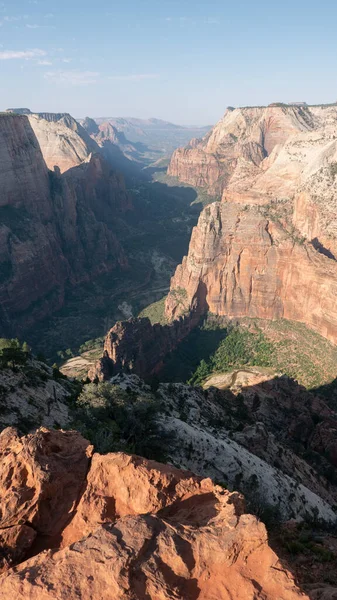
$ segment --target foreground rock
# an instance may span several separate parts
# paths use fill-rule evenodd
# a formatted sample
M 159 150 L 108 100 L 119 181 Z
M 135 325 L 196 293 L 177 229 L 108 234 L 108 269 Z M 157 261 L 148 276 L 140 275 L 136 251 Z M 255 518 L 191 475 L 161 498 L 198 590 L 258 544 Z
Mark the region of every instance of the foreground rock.
M 92 446 L 76 432 L 59 432 L 42 428 L 36 433 L 21 438 L 14 428 L 7 428 L 0 435 L 0 537 L 2 544 L 2 553 L 9 562 L 29 549 L 34 541 L 43 546 L 48 547 L 58 545 L 58 537 L 73 514 L 80 496 L 86 478 Z
M 0 469 L 2 485 L 1 512 L 4 526 L 8 528 L 29 521 L 32 527 L 49 533 L 64 532 L 62 549 L 47 550 L 42 552 L 4 573 L 0 579 L 0 600 L 37 600 L 56 599 L 109 600 L 113 598 L 186 599 L 254 599 L 258 595 L 267 600 L 276 599 L 293 600 L 305 597 L 296 586 L 292 577 L 282 566 L 268 545 L 265 527 L 253 516 L 244 514 L 242 499 L 238 494 L 225 491 L 208 480 L 203 480 L 169 466 L 122 454 L 94 455 L 85 492 L 83 485 L 83 475 L 90 451 L 87 442 L 74 432 L 40 430 L 35 434 L 20 439 L 14 430 L 7 429 L 0 436 L 2 455 Z M 64 528 L 72 513 L 75 517 L 68 527 Z

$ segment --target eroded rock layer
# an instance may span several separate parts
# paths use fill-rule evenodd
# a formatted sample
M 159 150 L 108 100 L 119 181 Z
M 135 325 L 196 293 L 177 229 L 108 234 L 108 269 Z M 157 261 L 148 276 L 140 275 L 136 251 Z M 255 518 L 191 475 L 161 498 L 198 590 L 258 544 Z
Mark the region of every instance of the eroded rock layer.
M 166 303 L 166 314 L 169 319 L 174 319 L 184 312 L 192 310 L 200 313 L 208 311 L 231 318 L 246 316 L 270 319 L 283 317 L 305 323 L 333 342 L 337 342 L 337 262 L 316 251 L 311 244 L 299 243 L 280 226 L 262 215 L 258 208 L 228 203 L 214 203 L 204 209 L 192 234 L 188 255 L 177 268 Z
M 305 597 L 296 586 L 292 577 L 268 545 L 265 527 L 254 517 L 244 513 L 242 499 L 238 494 L 228 492 L 206 480 L 161 464 L 120 454 L 111 454 L 104 457 L 95 454 L 89 471 L 87 488 L 80 493 L 80 504 L 72 507 L 79 516 L 76 524 L 69 539 L 63 538 L 64 548 L 59 550 L 54 540 L 53 550 L 42 551 L 25 562 L 4 572 L 0 578 L 0 600 L 12 598 L 18 600 L 60 598 L 89 600 L 106 600 L 112 598 L 186 599 L 254 599 L 258 594 L 266 600 L 293 600 Z M 41 487 L 57 482 L 58 501 L 57 505 L 58 531 L 62 533 L 69 511 L 69 495 L 63 484 L 72 474 L 72 487 L 82 485 L 82 474 L 73 468 L 59 480 L 60 466 L 67 460 L 71 465 L 75 448 L 69 444 L 74 433 L 40 431 L 21 439 L 11 430 L 5 430 L 0 437 L 1 451 L 0 475 L 6 486 L 1 501 L 7 524 L 32 518 L 35 525 L 46 523 L 49 530 L 46 517 L 56 524 L 54 511 Z M 82 456 L 83 465 L 88 459 L 88 444 L 77 437 L 78 462 Z M 16 486 L 26 467 L 27 474 L 21 486 Z M 22 502 L 21 517 L 18 512 L 18 501 Z M 51 435 L 57 451 L 50 444 Z M 11 553 L 12 562 L 18 556 Z

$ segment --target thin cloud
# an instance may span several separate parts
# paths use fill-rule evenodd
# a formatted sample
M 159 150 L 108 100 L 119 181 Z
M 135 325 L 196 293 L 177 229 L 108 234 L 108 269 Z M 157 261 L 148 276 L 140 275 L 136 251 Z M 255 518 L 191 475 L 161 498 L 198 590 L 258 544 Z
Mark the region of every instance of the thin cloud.
M 51 61 L 47 60 L 38 60 L 37 63 L 38 65 L 43 66 L 51 66 L 53 63 Z
M 56 29 L 56 27 L 51 25 L 47 25 L 31 24 L 26 24 L 26 28 L 31 29 L 36 29 L 40 28 L 49 29 Z
M 16 51 L 1 51 L 0 54 L 0 60 L 23 59 L 27 60 L 39 57 L 46 56 L 46 52 L 44 50 L 38 49 L 30 49 L 32 50 Z
M 96 83 L 99 73 L 90 71 L 79 71 L 71 70 L 67 71 L 61 70 L 51 71 L 45 73 L 44 77 L 51 83 L 59 85 L 70 85 L 75 86 L 90 85 Z
M 130 81 L 140 81 L 154 79 L 158 79 L 160 76 L 157 74 L 130 74 L 128 75 L 116 75 L 110 76 L 107 78 L 111 80 Z

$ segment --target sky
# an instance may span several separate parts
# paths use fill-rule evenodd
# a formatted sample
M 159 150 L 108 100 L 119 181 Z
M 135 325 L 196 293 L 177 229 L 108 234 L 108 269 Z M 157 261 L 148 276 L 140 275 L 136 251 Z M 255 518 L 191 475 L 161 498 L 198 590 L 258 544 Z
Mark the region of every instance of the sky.
M 209 125 L 221 118 L 227 106 L 265 105 L 274 102 L 306 101 L 311 104 L 335 102 L 337 98 L 337 39 L 336 32 L 337 0 L 283 0 L 279 2 L 268 0 L 210 0 L 204 2 L 190 0 L 0 0 L 0 111 L 10 107 L 26 107 L 37 112 L 70 112 L 74 117 L 129 116 L 141 118 L 155 117 L 186 125 Z

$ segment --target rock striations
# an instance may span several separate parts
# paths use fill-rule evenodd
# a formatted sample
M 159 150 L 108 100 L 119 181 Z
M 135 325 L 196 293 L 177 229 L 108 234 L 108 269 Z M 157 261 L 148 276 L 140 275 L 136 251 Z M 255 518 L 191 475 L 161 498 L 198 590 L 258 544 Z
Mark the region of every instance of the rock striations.
M 245 513 L 241 497 L 212 484 L 211 480 L 198 478 L 169 466 L 122 454 L 94 455 L 90 464 L 92 449 L 84 439 L 74 432 L 53 432 L 43 429 L 21 439 L 14 430 L 7 429 L 0 436 L 0 472 L 1 504 L 0 541 L 4 540 L 1 553 L 3 573 L 0 577 L 0 600 L 45 600 L 58 598 L 90 600 L 107 600 L 111 598 L 186 599 L 220 600 L 262 597 L 266 600 L 294 600 L 307 598 L 297 587 L 292 577 L 268 545 L 265 527 L 254 517 Z
M 100 273 L 127 266 L 127 260 L 117 238 L 119 216 L 131 207 L 122 176 L 115 172 L 99 152 L 99 148 L 83 129 L 68 115 L 19 115 L 10 113 L 0 116 L 0 335 L 12 336 L 19 335 L 38 320 L 43 318 L 62 306 L 66 286 L 89 280 Z
M 170 320 L 192 310 L 202 314 L 208 311 L 233 318 L 246 316 L 269 319 L 286 318 L 303 322 L 333 342 L 337 343 L 337 310 L 335 301 L 337 290 L 337 265 L 336 261 L 320 253 L 310 244 L 298 240 L 291 235 L 278 223 L 272 221 L 262 214 L 258 207 L 245 207 L 230 203 L 214 203 L 204 209 L 192 234 L 188 255 L 177 268 L 166 303 L 166 315 Z

